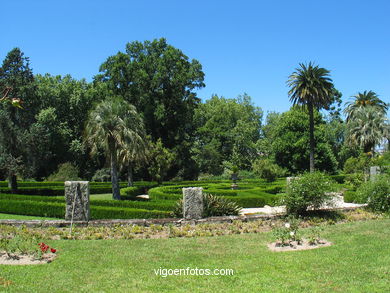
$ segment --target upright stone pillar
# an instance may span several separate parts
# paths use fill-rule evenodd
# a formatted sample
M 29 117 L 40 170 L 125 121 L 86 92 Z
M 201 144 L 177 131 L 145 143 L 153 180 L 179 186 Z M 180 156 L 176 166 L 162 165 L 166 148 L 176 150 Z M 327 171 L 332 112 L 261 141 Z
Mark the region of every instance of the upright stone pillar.
M 89 188 L 89 181 L 65 181 L 65 193 L 66 207 L 65 220 L 71 220 L 73 214 L 73 221 L 89 221 L 90 217 L 89 197 L 90 193 Z
M 191 187 L 189 188 L 183 188 L 183 217 L 186 219 L 198 219 L 202 218 L 203 210 L 204 209 L 203 204 L 203 197 L 202 193 L 203 189 L 202 187 Z
M 370 181 L 374 181 L 376 176 L 380 174 L 380 167 L 378 166 L 371 166 L 370 169 Z

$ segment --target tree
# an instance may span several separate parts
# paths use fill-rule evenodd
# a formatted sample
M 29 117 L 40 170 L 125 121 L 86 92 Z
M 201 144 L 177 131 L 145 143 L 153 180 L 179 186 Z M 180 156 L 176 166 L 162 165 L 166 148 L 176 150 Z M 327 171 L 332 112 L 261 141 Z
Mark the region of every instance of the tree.
M 315 145 L 314 132 L 314 109 L 320 109 L 324 108 L 327 109 L 332 102 L 335 93 L 332 81 L 329 77 L 330 71 L 324 68 L 319 67 L 311 62 L 306 65 L 301 63 L 299 64 L 300 68 L 296 68 L 294 72 L 289 77 L 287 83 L 290 88 L 288 94 L 294 106 L 297 104 L 306 106 L 309 112 L 310 153 L 310 172 L 314 172 L 315 165 L 314 160 Z
M 144 129 L 143 124 L 139 131 L 139 135 L 135 137 L 132 141 L 130 141 L 128 146 L 119 150 L 118 157 L 120 162 L 123 167 L 127 166 L 127 175 L 128 187 L 133 186 L 133 174 L 134 166 L 140 164 L 145 163 L 149 160 L 150 150 L 150 143 L 147 139 Z
M 386 116 L 374 106 L 369 106 L 367 107 L 361 107 L 354 110 L 353 114 L 353 118 L 348 121 L 348 137 L 349 141 L 352 145 L 356 145 L 362 148 L 365 153 L 372 152 L 373 155 L 375 146 L 381 142 L 389 136 L 390 132 L 390 125 L 388 124 Z
M 260 137 L 262 111 L 259 107 L 255 107 L 252 103 L 251 98 L 245 94 L 235 99 L 227 99 L 222 97 L 214 96 L 203 104 L 199 105 L 195 112 L 195 120 L 197 124 L 197 129 L 195 135 L 195 143 L 192 151 L 194 159 L 198 164 L 201 172 L 218 175 L 222 173 L 223 169 L 223 162 L 228 161 L 242 170 L 251 168 L 252 162 L 257 156 L 256 143 Z
M 192 134 L 195 129 L 193 120 L 194 110 L 200 102 L 194 90 L 204 87 L 204 75 L 201 64 L 195 59 L 191 60 L 180 50 L 170 45 L 163 39 L 142 42 L 134 42 L 126 44 L 126 51 L 107 58 L 100 68 L 100 74 L 95 77 L 95 81 L 103 81 L 114 94 L 122 97 L 127 101 L 135 106 L 137 110 L 142 116 L 144 120 L 147 134 L 151 136 L 153 141 L 162 140 L 163 146 L 179 154 L 174 164 L 174 170 L 186 169 L 182 172 L 186 177 L 190 177 L 194 165 L 189 152 L 193 142 Z
M 119 97 L 109 96 L 108 98 L 97 105 L 89 114 L 88 120 L 85 129 L 85 134 L 86 142 L 91 148 L 91 154 L 96 154 L 99 149 L 103 149 L 106 154 L 109 158 L 111 167 L 111 178 L 113 194 L 113 199 L 120 200 L 120 191 L 118 173 L 119 164 L 118 155 L 121 149 L 129 148 L 130 153 L 135 145 L 141 140 L 143 125 L 142 119 L 136 111 L 135 107 Z
M 72 78 L 70 75 L 60 76 L 45 75 L 35 75 L 36 95 L 39 101 L 39 107 L 35 122 L 30 126 L 31 138 L 29 142 L 30 156 L 31 163 L 34 167 L 34 177 L 38 179 L 44 178 L 55 171 L 59 165 L 69 161 L 80 169 L 80 177 L 85 178 L 92 176 L 95 170 L 102 167 L 98 160 L 90 160 L 88 157 L 88 151 L 82 143 L 82 136 L 88 113 L 93 105 L 104 99 L 102 96 L 105 91 L 103 86 L 99 82 L 94 85 L 88 83 L 83 79 L 79 80 Z
M 275 122 L 269 134 L 270 152 L 271 150 L 270 158 L 274 160 L 276 164 L 294 174 L 303 172 L 309 170 L 310 166 L 307 158 L 310 152 L 310 136 L 307 130 L 309 127 L 309 115 L 305 109 L 298 105 L 292 107 L 289 111 L 282 113 Z M 338 164 L 330 142 L 328 140 L 327 130 L 328 126 L 319 111 L 315 110 L 313 114 L 314 122 L 317 126 L 314 135 L 316 148 L 314 154 L 316 161 L 316 165 L 317 169 L 333 173 L 337 170 Z
M 34 80 L 33 74 L 29 64 L 29 58 L 24 56 L 24 53 L 18 48 L 13 48 L 7 55 L 0 68 L 0 90 L 3 91 L 3 101 L 10 99 L 11 103 L 0 103 L 0 169 L 3 169 L 7 175 L 10 188 L 12 192 L 16 192 L 17 188 L 17 179 L 16 175 L 28 171 L 27 160 L 27 155 L 28 149 L 26 146 L 26 142 L 28 135 L 28 128 L 35 118 L 36 110 L 36 104 Z M 24 109 L 15 106 L 14 101 L 23 101 Z
M 369 107 L 373 107 L 375 110 L 384 115 L 387 111 L 388 109 L 388 105 L 381 100 L 376 93 L 370 90 L 371 91 L 365 91 L 362 93 L 359 92 L 357 95 L 353 96 L 354 100 L 354 101 L 346 103 L 345 114 L 347 114 L 347 121 L 348 121 L 352 119 L 355 117 L 359 111 L 361 116 L 361 109 L 364 108 Z
M 157 181 L 160 185 L 162 183 L 175 157 L 173 153 L 166 148 L 164 148 L 161 139 L 158 139 L 156 143 L 152 144 L 150 156 L 149 168 L 149 172 L 153 179 Z

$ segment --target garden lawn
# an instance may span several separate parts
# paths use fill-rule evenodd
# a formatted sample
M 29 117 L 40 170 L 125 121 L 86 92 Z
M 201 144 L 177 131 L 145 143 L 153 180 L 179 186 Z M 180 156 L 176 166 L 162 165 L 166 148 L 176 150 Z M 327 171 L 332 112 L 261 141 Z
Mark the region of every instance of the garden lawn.
M 265 245 L 273 239 L 271 233 L 247 234 L 212 237 L 132 240 L 69 240 L 47 241 L 48 244 L 58 249 L 58 257 L 53 263 L 34 266 L 0 266 L 0 281 L 9 285 L 4 290 L 10 292 L 198 292 L 388 292 L 390 285 L 390 219 L 350 223 L 328 226 L 323 233 L 324 238 L 334 243 L 333 246 L 311 250 L 279 253 L 269 251 Z M 154 270 L 161 268 L 185 268 L 234 269 L 234 276 L 169 276 L 165 278 L 155 275 Z

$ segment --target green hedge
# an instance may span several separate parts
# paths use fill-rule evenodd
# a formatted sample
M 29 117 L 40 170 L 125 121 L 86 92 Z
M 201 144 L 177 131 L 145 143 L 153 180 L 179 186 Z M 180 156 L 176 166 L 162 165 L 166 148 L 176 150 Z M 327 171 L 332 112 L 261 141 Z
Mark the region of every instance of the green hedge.
M 271 185 L 257 180 L 248 183 L 244 182 L 239 183 L 242 189 L 234 190 L 230 190 L 230 182 L 226 183 L 218 183 L 192 182 L 188 184 L 161 186 L 149 190 L 149 196 L 154 200 L 178 200 L 182 198 L 182 187 L 204 187 L 204 192 L 228 198 L 243 207 L 261 207 L 265 205 L 275 205 L 281 197 L 277 193 L 284 191 L 285 187 L 279 182 Z
M 135 201 L 125 200 L 121 201 L 107 200 L 90 200 L 90 207 L 96 206 L 124 208 L 137 208 L 149 210 L 153 210 L 172 211 L 176 201 L 172 201 L 167 200 L 163 201 Z M 64 204 L 64 198 L 60 198 L 43 196 L 36 196 L 13 194 L 0 194 L 0 200 L 21 201 L 25 201 L 29 202 L 31 201 L 38 202 L 53 203 L 57 203 Z
M 29 200 L 0 200 L 0 212 L 3 213 L 23 215 L 36 216 L 60 218 L 64 219 L 65 211 L 65 203 L 58 203 L 52 202 L 52 203 L 40 201 Z M 91 219 L 119 219 L 154 218 L 170 217 L 170 211 L 150 210 L 135 208 L 124 208 L 90 205 L 91 215 Z

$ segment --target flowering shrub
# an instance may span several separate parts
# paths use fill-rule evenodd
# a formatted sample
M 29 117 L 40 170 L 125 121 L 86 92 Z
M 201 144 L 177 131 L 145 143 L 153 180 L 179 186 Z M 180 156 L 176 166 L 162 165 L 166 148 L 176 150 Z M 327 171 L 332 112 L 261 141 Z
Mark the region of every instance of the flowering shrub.
M 279 245 L 284 246 L 291 245 L 292 242 L 295 241 L 299 244 L 300 244 L 301 240 L 299 229 L 300 220 L 296 218 L 292 217 L 289 217 L 284 225 L 273 228 L 273 234 L 275 237 L 277 242 L 279 242 Z
M 50 252 L 52 253 L 56 253 L 56 249 L 49 247 L 48 245 L 42 242 L 38 244 L 39 247 L 41 252 L 44 253 L 46 253 L 49 249 L 50 248 Z
M 0 251 L 4 251 L 8 258 L 18 259 L 18 255 L 32 255 L 39 259 L 41 259 L 44 253 L 46 253 L 50 250 L 52 253 L 56 253 L 56 249 L 50 247 L 46 244 L 42 242 L 38 244 L 38 248 L 36 245 L 37 241 L 37 237 L 32 237 L 29 235 L 22 234 L 18 234 L 11 238 L 0 238 Z
M 286 205 L 286 210 L 288 214 L 299 215 L 305 214 L 307 212 L 307 208 L 310 207 L 317 209 L 324 204 L 331 204 L 332 195 L 326 192 L 332 191 L 332 185 L 330 181 L 325 174 L 318 172 L 311 173 L 306 173 L 296 179 L 292 180 L 288 185 L 286 194 L 282 202 Z

